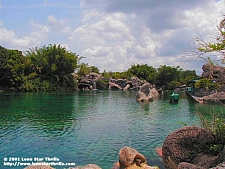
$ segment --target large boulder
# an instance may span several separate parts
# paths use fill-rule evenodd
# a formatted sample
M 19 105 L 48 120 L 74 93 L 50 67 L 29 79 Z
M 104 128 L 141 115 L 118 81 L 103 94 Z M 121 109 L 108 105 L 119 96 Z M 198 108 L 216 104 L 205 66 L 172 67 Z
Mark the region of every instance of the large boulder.
M 144 156 L 134 149 L 126 146 L 122 148 L 121 148 L 119 152 L 119 162 L 115 163 L 112 169 L 160 169 L 157 167 L 148 166 L 146 158 Z
M 202 97 L 202 99 L 204 103 L 219 102 L 225 102 L 225 92 L 216 92 L 218 93 L 214 93 L 207 96 Z
M 213 65 L 213 64 L 208 63 L 204 65 L 203 64 L 202 71 L 203 69 L 202 77 L 204 78 L 208 78 L 216 81 L 220 83 L 220 84 L 224 84 L 225 83 L 224 79 L 225 73 L 225 68 L 221 66 L 217 65 Z
M 109 89 L 115 90 L 119 89 L 120 90 L 124 90 L 122 89 L 124 88 L 115 82 L 111 82 L 111 81 L 107 84 L 109 84 Z
M 123 90 L 127 91 L 125 90 L 139 90 L 141 85 L 142 85 L 146 82 L 142 80 L 140 80 L 140 79 L 136 77 L 132 77 L 130 80 L 124 79 L 116 79 L 110 78 L 109 81 L 108 86 L 109 84 L 109 89 Z
M 212 133 L 204 129 L 198 127 L 192 126 L 193 127 L 187 126 L 186 126 L 168 135 L 163 144 L 162 151 L 162 155 L 165 166 L 166 169 L 182 168 L 186 168 L 201 169 L 201 167 L 206 168 L 210 168 L 215 162 L 218 158 L 218 156 L 213 156 L 211 150 L 211 146 L 216 142 Z M 187 163 L 182 163 L 182 162 L 186 162 Z
M 148 83 L 146 83 L 142 85 L 136 96 L 136 100 L 140 102 L 146 102 L 151 101 L 155 98 L 158 98 L 159 96 L 159 95 L 158 91 L 153 87 L 154 86 Z
M 121 166 L 125 167 L 130 166 L 134 163 L 136 163 L 137 160 L 140 160 L 141 163 L 147 163 L 147 161 L 145 157 L 141 154 L 136 151 L 136 150 L 126 146 L 124 148 L 120 149 L 119 154 L 119 161 Z
M 81 90 L 92 89 L 96 89 L 97 87 L 96 85 L 98 80 L 102 78 L 102 76 L 96 73 L 92 72 L 91 73 L 81 78 L 81 79 L 78 84 L 78 88 Z

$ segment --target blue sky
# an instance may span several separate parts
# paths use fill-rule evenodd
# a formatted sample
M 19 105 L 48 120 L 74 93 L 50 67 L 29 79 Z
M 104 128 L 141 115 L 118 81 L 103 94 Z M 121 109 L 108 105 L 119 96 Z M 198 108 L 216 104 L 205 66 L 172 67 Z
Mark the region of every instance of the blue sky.
M 185 69 L 196 70 L 200 75 L 203 62 L 199 61 L 192 61 L 186 57 L 186 52 L 194 42 L 193 37 L 200 37 L 208 41 L 211 34 L 215 31 L 225 9 L 225 0 L 203 0 L 199 1 L 193 0 L 186 1 L 176 0 L 110 0 L 31 0 L 0 0 L 0 45 L 10 49 L 17 49 L 25 51 L 33 47 L 39 47 L 50 44 L 60 44 L 64 46 L 69 50 L 85 57 L 82 61 L 91 65 L 96 66 L 102 71 L 122 71 L 126 70 L 133 64 L 148 64 L 156 68 L 161 65 L 180 66 Z

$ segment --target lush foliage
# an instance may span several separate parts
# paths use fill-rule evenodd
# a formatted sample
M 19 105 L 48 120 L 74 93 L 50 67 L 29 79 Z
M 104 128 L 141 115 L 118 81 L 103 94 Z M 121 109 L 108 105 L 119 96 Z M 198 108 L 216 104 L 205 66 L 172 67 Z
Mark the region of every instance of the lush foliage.
M 155 83 L 157 76 L 157 70 L 151 66 L 150 66 L 146 64 L 141 65 L 139 64 L 135 64 L 137 65 L 132 65 L 131 68 L 128 69 L 128 73 L 129 72 L 133 75 L 138 77 L 139 78 L 143 80 L 147 80 L 148 82 Z
M 136 64 L 138 65 L 132 65 L 131 68 L 128 69 L 128 71 L 131 75 L 136 76 L 141 79 L 144 79 L 151 83 L 155 84 L 158 86 L 163 86 L 167 89 L 173 89 L 180 86 L 180 85 L 185 84 L 189 81 L 198 77 L 196 74 L 196 73 L 193 69 L 193 71 L 188 70 L 184 71 L 179 67 L 174 67 L 170 66 L 162 65 L 157 69 L 153 68 L 152 66 L 148 66 L 147 64 L 142 65 Z
M 71 75 L 77 67 L 77 62 L 78 58 L 75 53 L 70 52 L 68 51 L 63 47 L 59 45 L 50 45 L 48 46 L 44 46 L 41 48 L 35 48 L 31 49 L 26 53 L 26 57 L 30 58 L 32 64 L 31 66 L 33 70 L 32 71 L 27 78 L 27 82 L 26 80 L 22 87 L 22 88 L 28 90 L 33 90 L 35 86 L 39 87 L 41 88 L 36 88 L 35 90 L 60 90 L 64 91 L 65 90 L 74 88 L 75 85 L 73 76 Z
M 133 76 L 132 75 L 131 73 L 127 71 L 121 72 L 111 72 L 113 71 L 107 72 L 104 70 L 102 74 L 104 78 L 105 77 L 107 79 L 111 78 L 118 79 L 129 79 Z
M 21 51 L 15 50 L 10 50 L 0 47 L 0 87 L 7 87 L 13 91 L 56 91 L 75 90 L 77 85 L 76 79 L 74 78 L 80 79 L 91 72 L 100 73 L 99 69 L 94 66 L 90 66 L 86 63 L 80 63 L 80 61 L 83 57 L 79 58 L 76 54 L 66 50 L 65 48 L 59 45 L 50 45 L 39 48 L 38 47 L 30 49 L 23 55 Z M 129 69 L 123 72 L 101 72 L 104 79 L 99 82 L 104 90 L 109 78 L 122 79 L 131 79 L 131 77 L 135 76 L 141 79 L 160 86 L 165 86 L 166 89 L 173 89 L 197 77 L 195 71 L 189 71 L 191 70 L 184 71 L 179 67 L 174 67 L 163 65 L 156 69 L 153 67 L 146 64 L 131 65 Z M 75 77 L 70 73 L 73 73 L 77 73 Z
M 216 155 L 224 148 L 225 144 L 225 121 L 223 117 L 219 116 L 221 113 L 221 115 L 225 113 L 221 111 L 222 112 L 215 112 L 215 110 L 212 111 L 211 114 L 210 118 L 205 118 L 207 117 L 203 114 L 205 113 L 198 110 L 198 112 L 197 112 L 199 116 L 202 126 L 203 127 L 207 130 L 211 132 L 215 137 L 215 142 L 211 147 L 212 150 Z M 221 104 L 224 106 L 222 103 L 218 103 Z
M 82 63 L 78 65 L 78 69 L 77 74 L 80 78 L 83 76 L 85 76 L 92 72 L 100 74 L 98 73 L 100 73 L 98 68 L 94 66 L 90 66 L 86 63 Z
M 199 89 L 202 88 L 206 90 L 219 90 L 221 86 L 217 83 L 212 80 L 206 78 L 202 78 L 204 79 L 201 79 L 197 81 L 196 80 L 195 87 L 195 88 Z
M 121 72 L 105 72 L 105 70 L 102 74 L 104 77 L 109 78 L 111 77 L 117 79 L 129 79 L 134 76 L 135 76 L 142 80 L 145 80 L 151 83 L 161 87 L 164 86 L 165 89 L 173 89 L 187 83 L 190 80 L 198 78 L 198 77 L 195 70 L 185 70 L 185 71 L 179 67 L 174 67 L 170 66 L 162 65 L 158 68 L 157 69 L 153 67 L 146 64 L 134 64 L 136 65 L 131 65 L 131 66 L 127 71 Z
M 47 46 L 43 46 L 42 48 L 33 48 L 26 52 L 25 56 L 23 56 L 21 51 L 15 50 L 8 50 L 2 47 L 0 53 L 0 70 L 1 74 L 0 85 L 9 87 L 12 91 L 32 91 L 61 90 L 65 90 L 74 88 L 75 84 L 74 77 L 71 75 L 77 67 L 77 58 L 76 54 L 68 51 L 63 47 L 59 45 L 51 45 Z
M 23 56 L 21 51 L 15 50 L 8 50 L 2 47 L 0 47 L 0 86 L 5 86 L 14 90 L 18 89 L 20 84 L 23 82 L 24 78 L 24 76 L 27 72 L 29 68 L 28 69 L 27 64 L 29 64 L 29 60 L 25 57 Z

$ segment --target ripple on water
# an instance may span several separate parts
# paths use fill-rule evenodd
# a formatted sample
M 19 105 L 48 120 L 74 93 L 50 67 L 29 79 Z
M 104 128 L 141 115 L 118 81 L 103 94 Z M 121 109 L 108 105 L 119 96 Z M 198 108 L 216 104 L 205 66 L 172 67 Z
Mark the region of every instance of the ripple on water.
M 139 104 L 134 100 L 136 92 L 112 91 L 84 91 L 86 92 L 64 93 L 59 94 L 53 93 L 47 93 L 43 94 L 37 93 L 22 93 L 17 97 L 13 97 L 13 95 L 7 96 L 7 102 L 0 102 L 0 108 L 4 107 L 4 114 L 1 109 L 0 130 L 0 148 L 1 150 L 0 159 L 6 156 L 14 155 L 20 157 L 24 156 L 33 157 L 54 156 L 59 158 L 63 162 L 75 162 L 77 166 L 84 165 L 88 163 L 95 163 L 104 169 L 111 168 L 114 163 L 118 160 L 118 153 L 120 149 L 125 146 L 129 146 L 137 150 L 147 158 L 151 165 L 162 165 L 162 161 L 156 154 L 154 149 L 161 146 L 163 141 L 168 134 L 182 126 L 179 122 L 190 124 L 198 122 L 193 112 L 195 110 L 186 99 L 181 99 L 179 103 L 175 105 L 168 103 L 168 100 L 159 99 L 147 104 Z M 0 168 L 4 167 L 0 163 Z

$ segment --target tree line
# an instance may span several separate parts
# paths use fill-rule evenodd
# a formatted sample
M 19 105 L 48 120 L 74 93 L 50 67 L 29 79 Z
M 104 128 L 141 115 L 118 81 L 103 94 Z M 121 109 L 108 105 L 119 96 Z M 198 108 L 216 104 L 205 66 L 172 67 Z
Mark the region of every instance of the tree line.
M 66 50 L 66 48 L 56 44 L 38 48 L 38 47 L 30 49 L 24 53 L 18 50 L 7 49 L 1 46 L 0 47 L 0 89 L 11 91 L 72 91 L 77 89 L 78 80 L 91 72 L 100 73 L 99 69 L 94 66 L 90 66 L 86 63 L 80 63 L 80 60 L 84 57 L 80 57 L 76 53 Z M 158 68 L 154 68 L 146 64 L 133 64 L 129 69 L 123 72 L 109 72 L 103 71 L 101 73 L 105 79 L 113 78 L 120 79 L 129 79 L 134 76 L 160 86 L 164 86 L 168 89 L 171 89 L 180 85 L 184 84 L 190 80 L 197 77 L 195 70 L 184 70 L 179 67 L 169 66 L 163 65 Z
M 51 45 L 47 46 L 44 46 L 40 48 L 33 48 L 25 52 L 25 54 L 18 50 L 11 50 L 0 46 L 0 85 L 3 90 L 18 91 L 58 91 L 73 90 L 76 86 L 74 78 L 71 74 L 77 67 L 78 56 L 74 53 L 68 51 L 60 45 Z
M 84 57 L 80 57 L 76 53 L 66 50 L 66 48 L 55 44 L 38 48 L 38 47 L 30 49 L 24 53 L 18 50 L 7 49 L 1 46 L 0 47 L 0 90 L 21 91 L 69 91 L 77 89 L 78 80 L 91 72 L 100 73 L 98 68 L 94 66 L 90 66 L 86 63 L 80 63 L 80 60 Z M 133 64 L 129 69 L 123 72 L 109 72 L 103 71 L 101 74 L 106 78 L 117 78 L 128 79 L 134 76 L 154 84 L 160 87 L 164 85 L 166 89 L 172 89 L 186 83 L 190 80 L 198 78 L 195 70 L 184 70 L 180 67 L 161 65 L 158 69 L 146 64 Z M 190 52 L 194 59 L 202 59 L 212 67 L 215 64 L 225 64 L 225 14 L 217 27 L 218 32 L 212 36 L 211 42 L 207 42 L 199 38 L 194 38 L 197 46 L 192 50 Z M 214 54 L 218 58 L 213 62 L 208 54 Z

